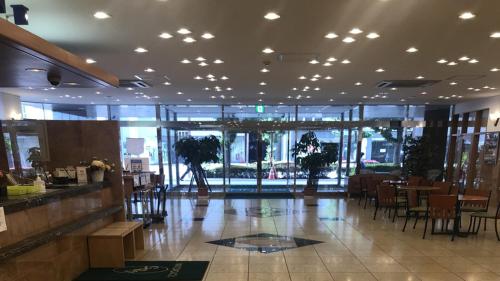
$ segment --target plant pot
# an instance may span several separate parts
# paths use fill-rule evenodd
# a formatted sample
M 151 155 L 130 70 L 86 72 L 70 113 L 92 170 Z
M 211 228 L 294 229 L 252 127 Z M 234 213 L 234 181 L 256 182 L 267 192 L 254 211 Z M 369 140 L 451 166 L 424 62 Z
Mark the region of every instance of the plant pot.
M 198 188 L 198 190 L 197 195 L 200 196 L 204 197 L 208 196 L 208 188 L 204 187 L 205 188 Z
M 99 183 L 103 182 L 104 178 L 104 170 L 96 170 L 91 172 L 91 178 L 93 183 Z

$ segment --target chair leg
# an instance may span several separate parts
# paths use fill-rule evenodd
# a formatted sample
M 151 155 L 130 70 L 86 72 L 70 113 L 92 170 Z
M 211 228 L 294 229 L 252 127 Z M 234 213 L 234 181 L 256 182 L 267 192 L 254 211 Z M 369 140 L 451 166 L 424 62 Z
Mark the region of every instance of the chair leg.
M 451 241 L 455 241 L 454 240 L 456 233 L 457 230 L 455 226 L 456 222 L 456 217 L 453 224 L 454 225 L 453 227 Z
M 377 213 L 378 211 L 378 207 L 379 209 L 378 205 L 376 205 L 374 214 L 373 219 L 374 220 L 376 220 Z
M 422 239 L 425 239 L 427 229 L 428 221 L 428 215 L 426 215 L 425 222 L 423 237 Z
M 471 215 L 470 217 L 468 231 L 466 231 L 470 233 L 472 225 L 473 218 Z
M 435 232 L 435 224 L 436 220 L 434 219 L 432 219 L 431 222 L 431 234 L 434 234 Z
M 485 217 L 484 226 L 484 230 L 486 233 L 487 229 L 487 220 Z
M 478 233 L 481 225 L 482 219 L 483 218 L 479 218 L 477 228 L 474 229 L 474 233 Z
M 418 221 L 419 219 L 419 214 L 420 213 L 416 212 L 414 226 L 413 224 L 413 229 L 415 229 Z
M 498 242 L 499 240 L 500 242 L 500 237 L 498 229 L 498 223 L 496 217 L 494 220 L 495 228 L 495 230 Z
M 361 201 L 363 196 L 363 192 L 361 190 L 360 196 L 359 194 L 358 206 L 362 205 L 361 204 Z
M 408 219 L 409 221 L 410 212 L 408 211 L 407 210 L 406 215 L 405 222 L 403 227 L 402 232 L 406 232 L 405 231 L 407 225 Z
M 367 194 L 365 197 L 364 207 L 362 208 L 366 209 L 367 208 L 368 196 Z
M 392 221 L 394 224 L 395 220 L 397 213 L 397 205 L 395 205 L 394 208 L 394 213 Z

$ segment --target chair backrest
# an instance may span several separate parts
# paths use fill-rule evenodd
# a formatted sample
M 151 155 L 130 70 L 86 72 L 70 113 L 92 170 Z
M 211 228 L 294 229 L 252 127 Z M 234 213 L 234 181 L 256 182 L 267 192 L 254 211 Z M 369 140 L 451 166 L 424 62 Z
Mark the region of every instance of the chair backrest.
M 376 190 L 377 196 L 377 203 L 379 207 L 383 207 L 392 206 L 396 203 L 396 191 L 394 187 L 390 185 L 384 184 L 383 183 L 378 185 Z
M 410 186 L 418 186 L 420 185 L 422 180 L 423 180 L 423 178 L 419 176 L 409 176 L 407 181 L 407 185 Z
M 437 190 L 433 190 L 431 193 L 431 194 L 438 195 L 448 195 L 452 186 L 452 183 L 450 182 L 445 182 L 437 181 L 439 182 L 435 182 L 431 185 L 434 187 L 438 187 L 441 189 Z
M 428 208 L 429 217 L 433 219 L 454 219 L 456 216 L 456 207 L 458 196 L 452 195 L 432 195 L 432 193 L 429 197 L 429 201 Z
M 407 206 L 408 210 L 410 208 L 418 207 L 419 205 L 418 199 L 418 195 L 416 190 L 407 190 Z

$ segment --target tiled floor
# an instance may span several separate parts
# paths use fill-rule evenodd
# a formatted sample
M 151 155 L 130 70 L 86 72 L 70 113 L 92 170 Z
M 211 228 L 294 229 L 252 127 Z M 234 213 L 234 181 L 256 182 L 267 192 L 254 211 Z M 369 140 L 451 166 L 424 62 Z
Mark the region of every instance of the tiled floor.
M 334 199 L 319 199 L 309 203 L 302 199 L 290 200 L 281 199 L 267 200 L 210 200 L 208 206 L 197 206 L 196 200 L 182 199 L 172 199 L 167 202 L 169 215 L 165 224 L 157 224 L 146 230 L 147 250 L 139 254 L 141 260 L 207 260 L 211 262 L 204 280 L 209 281 L 271 280 L 276 281 L 320 281 L 421 280 L 426 281 L 453 280 L 481 281 L 500 280 L 500 243 L 496 239 L 491 223 L 486 233 L 481 230 L 480 235 L 457 239 L 452 243 L 447 235 L 430 235 L 422 241 L 423 223 L 419 222 L 415 230 L 409 227 L 405 233 L 401 232 L 404 220 L 400 218 L 394 223 L 380 215 L 376 222 L 372 220 L 373 208 L 361 209 L 356 200 Z M 217 245 L 206 242 L 262 233 L 315 240 L 324 242 L 280 251 L 265 252 Z M 261 245 L 266 242 L 259 239 L 241 242 Z M 274 245 L 289 245 L 290 240 L 286 242 L 273 240 Z M 201 221 L 192 220 L 203 217 Z

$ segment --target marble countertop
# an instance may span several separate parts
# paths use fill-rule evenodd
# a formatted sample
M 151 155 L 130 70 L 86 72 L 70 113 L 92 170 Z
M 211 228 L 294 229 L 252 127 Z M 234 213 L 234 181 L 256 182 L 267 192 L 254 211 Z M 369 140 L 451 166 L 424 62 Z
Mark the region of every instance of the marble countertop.
M 90 184 L 78 184 L 58 185 L 54 185 L 44 193 L 39 193 L 22 195 L 16 196 L 0 197 L 0 207 L 3 207 L 6 215 L 12 213 L 48 204 L 53 202 L 76 196 L 96 191 L 103 188 L 103 183 L 92 183 Z

